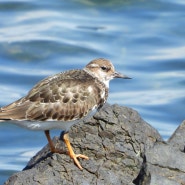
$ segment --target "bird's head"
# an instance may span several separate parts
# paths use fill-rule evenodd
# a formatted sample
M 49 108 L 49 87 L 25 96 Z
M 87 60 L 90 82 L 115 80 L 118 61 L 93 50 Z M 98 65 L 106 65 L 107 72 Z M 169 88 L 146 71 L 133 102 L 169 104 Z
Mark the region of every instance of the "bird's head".
M 91 74 L 96 77 L 101 81 L 108 87 L 109 87 L 109 81 L 115 78 L 131 79 L 129 77 L 120 73 L 116 71 L 112 63 L 109 61 L 105 59 L 101 58 L 98 59 L 92 60 L 91 62 L 86 65 L 84 69 Z

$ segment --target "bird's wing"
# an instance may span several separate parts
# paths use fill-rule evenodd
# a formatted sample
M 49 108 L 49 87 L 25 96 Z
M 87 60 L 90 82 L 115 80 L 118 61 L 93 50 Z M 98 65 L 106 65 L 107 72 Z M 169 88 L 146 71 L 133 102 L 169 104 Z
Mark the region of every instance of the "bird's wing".
M 0 119 L 25 120 L 38 120 L 42 121 L 47 120 L 59 120 L 63 121 L 79 119 L 88 114 L 93 108 L 97 108 L 96 105 L 99 104 L 104 104 L 101 95 L 105 89 L 100 88 L 100 85 L 96 83 L 94 78 L 89 78 L 88 80 L 84 80 L 84 76 L 80 77 L 79 75 L 71 81 L 71 73 L 68 77 L 68 72 L 65 79 L 63 74 L 59 74 L 58 77 L 50 77 L 42 81 L 35 86 L 28 94 L 28 95 L 22 98 L 11 104 L 0 109 Z

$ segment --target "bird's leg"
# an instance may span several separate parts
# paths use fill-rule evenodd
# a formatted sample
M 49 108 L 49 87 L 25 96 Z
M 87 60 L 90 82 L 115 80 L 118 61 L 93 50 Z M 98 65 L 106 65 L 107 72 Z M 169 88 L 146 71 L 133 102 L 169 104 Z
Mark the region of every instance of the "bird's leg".
M 45 134 L 47 138 L 50 149 L 51 152 L 54 153 L 58 153 L 58 151 L 55 147 L 50 136 L 49 130 L 45 130 Z
M 75 154 L 70 143 L 68 133 L 66 133 L 63 135 L 63 139 L 67 147 L 69 152 L 69 156 L 73 159 L 76 165 L 82 170 L 83 169 L 80 164 L 77 158 L 90 159 L 86 156 L 81 154 Z
M 81 170 L 83 169 L 80 164 L 77 158 L 90 159 L 86 156 L 81 154 L 75 154 L 70 143 L 68 133 L 66 133 L 63 135 L 63 139 L 67 147 L 69 152 L 69 156 L 73 159 L 75 163 Z M 45 134 L 47 138 L 50 149 L 51 152 L 54 153 L 59 153 L 61 152 L 57 149 L 55 147 L 50 136 L 49 130 L 45 130 Z

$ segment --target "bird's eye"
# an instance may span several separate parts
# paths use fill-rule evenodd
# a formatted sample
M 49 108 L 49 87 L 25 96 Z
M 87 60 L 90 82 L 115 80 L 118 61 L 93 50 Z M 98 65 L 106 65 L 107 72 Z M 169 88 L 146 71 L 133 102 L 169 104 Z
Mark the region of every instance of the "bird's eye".
M 107 70 L 107 67 L 103 66 L 100 68 L 104 71 Z

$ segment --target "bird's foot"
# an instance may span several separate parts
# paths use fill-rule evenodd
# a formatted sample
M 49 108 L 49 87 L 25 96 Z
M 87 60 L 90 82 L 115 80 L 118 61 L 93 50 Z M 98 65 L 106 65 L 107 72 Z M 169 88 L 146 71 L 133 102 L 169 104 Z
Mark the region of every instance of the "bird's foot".
M 63 135 L 63 139 L 68 149 L 68 153 L 70 157 L 74 160 L 74 162 L 78 167 L 81 171 L 83 169 L 79 162 L 77 158 L 81 158 L 89 160 L 87 159 L 90 159 L 86 156 L 81 154 L 75 154 L 69 140 L 68 133 L 66 133 Z
M 77 158 L 82 158 L 87 160 L 90 159 L 86 156 L 81 154 L 74 154 L 74 152 L 71 153 L 69 152 L 70 157 L 74 160 L 74 162 L 78 167 L 81 171 L 83 169 L 81 165 L 80 164 L 80 163 Z

